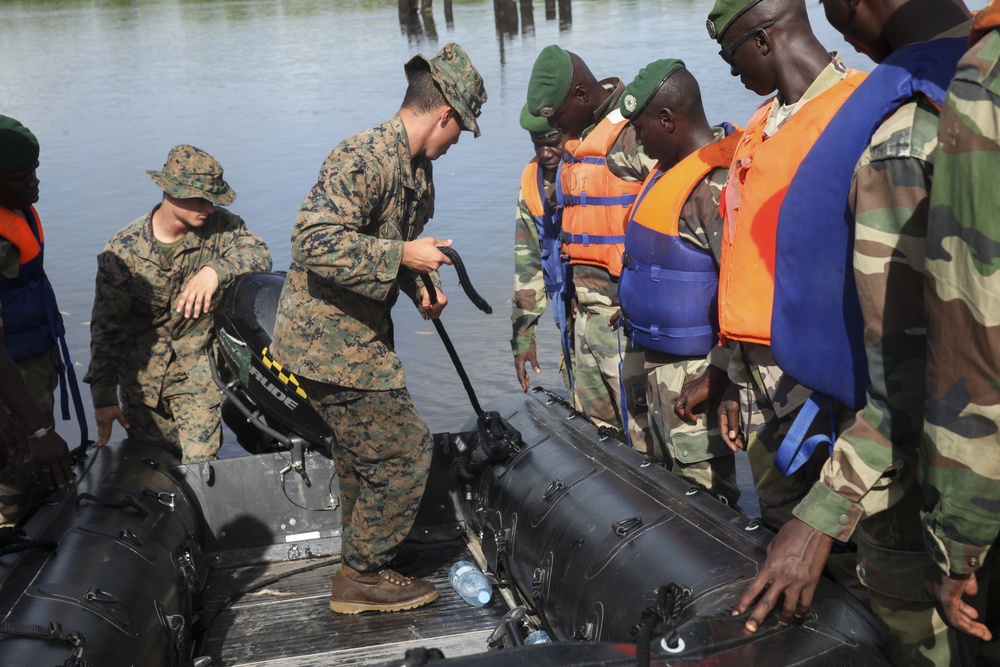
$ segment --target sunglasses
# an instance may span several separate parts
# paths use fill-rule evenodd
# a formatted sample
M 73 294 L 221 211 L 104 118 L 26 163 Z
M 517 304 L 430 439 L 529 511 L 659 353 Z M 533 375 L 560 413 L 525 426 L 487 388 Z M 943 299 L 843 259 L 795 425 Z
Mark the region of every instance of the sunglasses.
M 723 46 L 718 53 L 726 63 L 731 66 L 734 64 L 734 55 L 737 49 L 748 39 L 757 32 L 770 27 L 774 25 L 775 21 L 771 20 L 763 23 L 753 28 L 727 46 Z

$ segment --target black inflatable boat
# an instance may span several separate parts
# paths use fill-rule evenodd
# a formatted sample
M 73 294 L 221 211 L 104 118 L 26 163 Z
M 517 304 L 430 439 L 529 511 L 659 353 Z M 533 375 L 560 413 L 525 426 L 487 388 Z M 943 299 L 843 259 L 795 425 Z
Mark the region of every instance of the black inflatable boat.
M 864 607 L 832 581 L 823 580 L 808 618 L 783 628 L 770 618 L 756 635 L 728 613 L 762 561 L 770 534 L 754 521 L 608 438 L 556 397 L 543 391 L 507 396 L 486 407 L 493 421 L 471 418 L 462 434 L 436 434 L 432 475 L 411 540 L 416 560 L 407 573 L 434 580 L 443 594 L 437 602 L 412 612 L 335 617 L 327 608 L 328 583 L 339 562 L 340 522 L 336 471 L 329 456 L 332 434 L 267 352 L 282 275 L 250 273 L 228 290 L 218 316 L 219 380 L 227 393 L 226 420 L 249 452 L 243 457 L 183 466 L 152 443 L 129 441 L 88 452 L 74 489 L 44 499 L 28 522 L 0 538 L 0 666 L 180 667 L 218 665 L 301 667 L 320 665 L 703 665 L 886 665 L 874 619 Z M 449 565 L 461 558 L 478 560 L 496 583 L 493 603 L 481 608 L 467 606 L 446 584 Z M 523 646 L 528 630 L 545 629 L 553 642 Z M 518 432 L 498 445 L 492 426 L 499 422 Z

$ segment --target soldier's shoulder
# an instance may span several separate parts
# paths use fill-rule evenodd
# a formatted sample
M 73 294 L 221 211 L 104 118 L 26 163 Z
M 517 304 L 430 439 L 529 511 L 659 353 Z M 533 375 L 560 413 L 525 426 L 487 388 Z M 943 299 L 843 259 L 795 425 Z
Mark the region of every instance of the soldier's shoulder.
M 128 252 L 141 245 L 144 246 L 149 244 L 147 228 L 150 224 L 149 213 L 138 218 L 122 228 L 112 236 L 106 244 L 105 251 L 110 251 L 120 253 Z
M 886 118 L 874 133 L 868 150 L 870 162 L 900 158 L 913 158 L 931 162 L 937 145 L 937 132 L 939 112 L 936 106 L 922 94 L 905 103 Z

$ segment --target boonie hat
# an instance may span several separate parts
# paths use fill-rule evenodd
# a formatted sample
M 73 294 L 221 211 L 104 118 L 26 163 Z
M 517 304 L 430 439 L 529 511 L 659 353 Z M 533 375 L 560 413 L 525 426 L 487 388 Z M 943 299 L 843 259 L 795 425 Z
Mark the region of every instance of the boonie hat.
M 532 115 L 548 118 L 554 116 L 566 100 L 573 78 L 573 65 L 571 53 L 556 45 L 549 45 L 540 52 L 533 66 L 527 90 L 527 108 Z
M 706 21 L 706 25 L 710 38 L 717 40 L 720 44 L 723 36 L 731 25 L 747 11 L 758 4 L 762 0 L 717 0 Z
M 559 132 L 559 130 L 549 125 L 548 120 L 544 117 L 536 116 L 530 113 L 527 103 L 522 107 L 519 120 L 521 127 L 535 137 L 545 137 Z
M 223 169 L 219 162 L 202 150 L 189 145 L 178 145 L 171 149 L 162 171 L 147 170 L 147 173 L 165 193 L 180 199 L 193 198 L 202 198 L 219 205 L 229 205 L 235 200 L 236 194 L 223 178 Z
M 427 69 L 448 103 L 459 115 L 462 129 L 473 132 L 475 137 L 480 136 L 481 132 L 476 120 L 480 114 L 482 106 L 487 101 L 487 95 L 482 77 L 475 67 L 462 47 L 453 42 L 444 45 L 434 58 L 429 59 L 421 54 L 416 55 L 403 66 L 408 82 L 411 72 L 421 69 Z
M 0 115 L 0 171 L 20 171 L 33 168 L 37 165 L 39 154 L 39 144 L 37 139 L 31 131 L 15 119 L 4 115 Z
M 653 62 L 641 69 L 634 80 L 626 86 L 620 102 L 620 111 L 625 118 L 631 120 L 640 115 L 665 81 L 678 70 L 685 67 L 683 61 L 676 59 L 662 59 Z

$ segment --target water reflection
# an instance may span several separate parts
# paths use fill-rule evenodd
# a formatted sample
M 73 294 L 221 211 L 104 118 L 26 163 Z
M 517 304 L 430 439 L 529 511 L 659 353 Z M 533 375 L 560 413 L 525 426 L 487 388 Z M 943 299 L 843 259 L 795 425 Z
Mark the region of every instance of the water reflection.
M 533 36 L 535 25 L 533 0 L 493 0 L 494 20 L 502 64 L 504 60 L 504 45 L 518 36 Z M 434 0 L 397 0 L 398 14 L 401 32 L 411 42 L 418 42 L 425 39 L 434 43 L 439 39 L 434 18 Z M 559 31 L 564 32 L 572 28 L 572 0 L 544 0 L 544 16 L 546 21 L 558 21 Z M 449 31 L 454 29 L 453 0 L 442 0 L 446 26 Z

